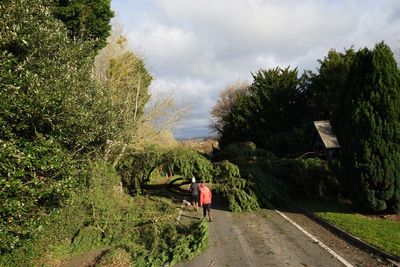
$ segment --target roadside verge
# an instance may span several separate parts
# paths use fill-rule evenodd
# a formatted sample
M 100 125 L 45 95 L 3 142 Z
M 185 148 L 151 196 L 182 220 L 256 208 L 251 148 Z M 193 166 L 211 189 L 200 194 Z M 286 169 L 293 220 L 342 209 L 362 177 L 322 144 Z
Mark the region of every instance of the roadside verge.
M 300 210 L 308 217 L 321 225 L 332 233 L 341 237 L 353 245 L 384 258 L 391 262 L 397 266 L 400 266 L 400 257 L 389 253 L 382 250 L 372 245 L 353 235 L 333 224 L 311 212 L 301 207 L 297 206 L 298 209 Z

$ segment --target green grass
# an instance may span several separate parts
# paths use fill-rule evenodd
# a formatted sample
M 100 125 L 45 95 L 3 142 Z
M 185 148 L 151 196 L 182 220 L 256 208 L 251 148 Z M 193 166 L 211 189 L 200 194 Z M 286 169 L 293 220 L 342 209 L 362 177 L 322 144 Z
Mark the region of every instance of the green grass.
M 388 253 L 398 256 L 400 256 L 400 222 L 382 218 L 362 215 L 351 210 L 351 208 L 347 205 L 339 203 L 325 202 L 308 202 L 300 204 L 305 208 L 312 212 L 321 218 L 333 224 L 364 241 Z

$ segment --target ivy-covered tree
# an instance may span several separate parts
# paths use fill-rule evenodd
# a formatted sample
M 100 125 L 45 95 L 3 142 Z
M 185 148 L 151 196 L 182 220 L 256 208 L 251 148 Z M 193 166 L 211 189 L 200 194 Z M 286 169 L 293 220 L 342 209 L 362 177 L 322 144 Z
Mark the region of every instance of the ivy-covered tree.
M 76 163 L 76 159 L 82 159 L 84 152 L 95 154 L 103 148 L 111 132 L 109 125 L 110 117 L 109 106 L 110 102 L 107 92 L 92 79 L 92 46 L 87 42 L 74 41 L 69 38 L 63 24 L 52 16 L 46 1 L 8 0 L 0 3 L 0 181 L 0 254 L 23 245 L 23 241 L 36 235 L 40 226 L 40 220 L 66 199 L 71 189 L 79 184 L 79 169 L 84 167 Z
M 349 79 L 339 108 L 338 125 L 339 141 L 342 147 L 342 164 L 344 168 L 346 178 L 350 181 L 352 194 L 354 201 L 367 209 L 374 211 L 400 211 L 400 173 L 399 169 L 400 163 L 400 89 L 399 81 L 400 77 L 396 62 L 390 49 L 385 43 L 378 43 L 373 50 L 365 48 L 357 52 L 349 74 Z
M 107 37 L 109 36 L 111 29 L 110 21 L 114 14 L 111 9 L 111 0 L 53 0 L 53 6 L 54 4 L 53 12 L 54 16 L 62 21 L 66 26 L 72 39 L 95 40 L 97 41 L 95 47 L 100 48 L 106 44 Z
M 0 117 L 0 138 L 11 138 L 15 136 L 32 140 L 38 134 L 50 135 L 72 150 L 94 147 L 104 144 L 108 134 L 109 106 L 109 100 L 107 92 L 92 79 L 92 68 L 93 58 L 89 56 L 93 54 L 91 45 L 73 41 L 68 38 L 63 24 L 51 16 L 48 8 L 39 1 L 34 4 L 29 1 L 21 0 L 16 0 L 0 6 L 3 18 L 0 22 L 1 31 L 0 40 L 1 53 L 0 58 L 0 82 L 1 86 L 0 99 L 2 110 Z
M 106 159 L 113 161 L 115 166 L 130 145 L 131 150 L 137 140 L 137 132 L 142 127 L 147 118 L 143 116 L 145 104 L 150 100 L 149 89 L 152 79 L 142 59 L 128 48 L 127 39 L 121 35 L 113 32 L 108 41 L 107 46 L 100 51 L 96 58 L 95 65 L 95 75 L 98 81 L 106 87 L 110 94 L 113 113 L 113 117 L 111 126 L 114 130 L 114 134 L 108 142 Z

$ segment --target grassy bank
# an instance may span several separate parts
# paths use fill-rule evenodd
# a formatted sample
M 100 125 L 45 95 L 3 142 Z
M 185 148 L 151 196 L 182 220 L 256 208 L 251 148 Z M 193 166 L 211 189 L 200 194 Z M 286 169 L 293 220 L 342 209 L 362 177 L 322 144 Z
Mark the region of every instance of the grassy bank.
M 400 257 L 400 222 L 376 216 L 369 216 L 357 213 L 354 212 L 348 205 L 330 202 L 305 202 L 300 204 L 305 208 L 321 218 L 335 225 L 349 233 L 374 246 L 386 252 Z

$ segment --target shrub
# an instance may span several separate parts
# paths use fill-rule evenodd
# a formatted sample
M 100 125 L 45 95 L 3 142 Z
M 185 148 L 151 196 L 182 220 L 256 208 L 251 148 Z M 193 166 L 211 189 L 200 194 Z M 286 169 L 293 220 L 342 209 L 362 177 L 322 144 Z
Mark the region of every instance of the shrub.
M 252 190 L 247 192 L 249 192 L 251 197 L 254 191 L 257 198 L 258 205 L 266 207 L 273 206 L 287 206 L 289 202 L 289 197 L 287 194 L 282 182 L 272 175 L 270 171 L 270 166 L 272 161 L 278 158 L 272 153 L 263 149 L 259 149 L 251 142 L 247 142 L 243 143 L 234 143 L 229 145 L 218 152 L 213 159 L 215 161 L 229 160 L 230 164 L 234 164 L 238 169 L 240 173 L 239 175 L 236 174 L 237 170 L 233 169 L 227 165 L 221 170 L 217 170 L 217 175 L 220 171 L 225 176 L 226 171 L 230 170 L 234 176 L 243 178 L 243 181 L 240 179 L 232 179 L 229 183 L 245 183 L 247 188 Z M 238 192 L 232 192 L 228 198 L 232 204 L 233 210 L 238 210 L 242 208 L 240 202 L 236 206 L 237 199 L 245 200 L 248 196 L 243 195 L 243 193 L 236 190 Z M 253 203 L 252 197 L 242 202 L 244 203 Z
M 0 102 L 2 109 L 0 116 L 0 138 L 8 140 L 17 137 L 28 139 L 34 139 L 37 133 L 52 137 L 72 150 L 84 150 L 97 149 L 104 144 L 111 131 L 108 127 L 110 115 L 109 108 L 109 98 L 104 88 L 94 81 L 92 73 L 93 53 L 91 44 L 71 40 L 67 35 L 66 30 L 60 21 L 52 17 L 49 9 L 44 1 L 11 0 L 0 4 L 0 12 L 2 16 L 0 23 L 0 82 L 1 86 L 0 95 Z
M 273 153 L 266 150 L 257 148 L 253 142 L 239 142 L 230 144 L 224 148 L 214 155 L 213 161 L 217 162 L 219 161 L 228 160 L 234 163 L 239 162 L 244 159 L 246 160 L 255 159 L 258 157 L 261 157 L 271 159 L 275 159 L 277 158 Z
M 241 175 L 254 184 L 254 191 L 261 206 L 266 207 L 288 207 L 290 200 L 290 198 L 288 194 L 284 183 L 275 176 L 271 174 L 270 169 L 271 161 L 269 158 L 265 158 L 261 157 L 254 161 L 243 161 L 240 165 Z
M 290 159 L 275 161 L 271 162 L 270 169 L 270 173 L 285 183 L 288 187 L 291 194 L 297 197 L 309 199 L 334 198 L 338 198 L 340 194 L 340 188 L 338 180 L 335 173 L 332 170 L 328 162 L 318 159 L 311 158 L 309 159 Z
M 21 139 L 14 141 L 4 141 L 0 139 L 0 176 L 6 178 L 0 180 L 0 187 L 4 189 L 0 191 L 0 216 L 1 220 L 0 235 L 0 253 L 10 252 L 19 246 L 23 246 L 25 241 L 35 236 L 41 227 L 40 218 L 50 213 L 54 208 L 58 207 L 67 199 L 70 194 L 72 189 L 80 183 L 79 179 L 78 164 L 65 149 L 52 138 L 46 138 L 42 136 L 38 136 L 36 140 L 32 141 Z

